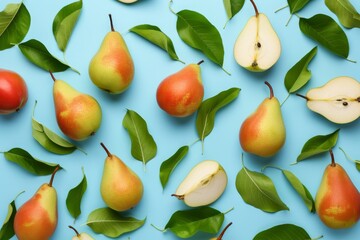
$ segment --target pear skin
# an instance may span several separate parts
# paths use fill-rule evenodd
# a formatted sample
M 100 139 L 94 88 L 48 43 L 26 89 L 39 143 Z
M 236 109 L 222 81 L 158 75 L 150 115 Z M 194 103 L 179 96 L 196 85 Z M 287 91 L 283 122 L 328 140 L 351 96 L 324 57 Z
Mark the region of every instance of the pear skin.
M 281 110 L 280 104 L 277 98 L 274 96 L 272 88 L 269 83 L 265 82 L 270 90 L 270 97 L 265 99 L 258 107 L 255 112 L 250 115 L 242 124 L 240 129 L 239 136 L 241 146 L 244 151 L 263 157 L 269 157 L 277 153 L 281 149 L 285 142 L 286 136 L 286 132 Z
M 56 117 L 58 125 L 62 132 L 71 139 L 79 141 L 84 140 L 94 134 L 99 128 L 101 124 L 102 116 L 101 108 L 96 99 L 89 95 L 79 92 L 64 81 L 55 79 L 53 75 L 51 74 L 54 80 L 53 95 Z
M 127 166 L 124 163 L 121 159 L 114 155 L 109 152 L 103 143 L 100 143 L 108 155 L 105 160 L 103 172 L 100 189 L 101 195 L 104 201 L 108 207 L 114 210 L 119 211 L 125 211 L 130 209 L 134 207 L 139 203 L 142 198 L 143 194 L 143 186 L 142 182 L 138 176 Z
M 94 240 L 94 238 L 89 235 L 90 234 L 84 233 L 79 233 L 74 227 L 70 226 L 67 226 L 74 231 L 76 235 L 72 237 L 72 240 Z
M 156 95 L 157 102 L 160 108 L 170 115 L 177 117 L 185 117 L 190 115 L 194 113 L 199 107 L 203 99 L 204 93 L 204 88 L 202 82 L 201 74 L 200 65 L 203 61 L 201 61 L 197 64 L 189 64 L 179 71 L 167 77 L 159 84 Z
M 52 185 L 55 173 L 60 169 L 56 168 L 52 174 L 50 182 L 46 184 L 41 185 L 34 195 L 18 209 L 14 219 L 14 230 L 16 235 L 19 240 L 46 240 L 50 238 L 53 234 L 55 232 L 58 220 L 57 201 L 57 193 L 55 189 Z
M 315 199 L 315 205 L 317 213 L 324 224 L 329 227 L 336 229 L 352 227 L 359 220 L 360 214 L 360 197 L 359 192 L 342 166 L 335 162 L 332 151 L 330 151 L 332 163 L 326 167 Z
M 98 51 L 92 59 L 89 65 L 89 74 L 90 78 L 95 85 L 101 89 L 110 93 L 117 94 L 124 92 L 130 85 L 134 77 L 134 64 L 126 43 L 120 33 L 114 30 L 112 22 L 111 16 L 110 14 L 111 31 L 106 34 Z

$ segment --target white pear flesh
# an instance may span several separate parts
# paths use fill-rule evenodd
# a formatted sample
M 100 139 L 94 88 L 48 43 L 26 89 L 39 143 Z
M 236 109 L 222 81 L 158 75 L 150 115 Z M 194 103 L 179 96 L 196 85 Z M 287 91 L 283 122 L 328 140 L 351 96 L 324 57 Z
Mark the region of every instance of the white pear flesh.
M 182 199 L 187 206 L 194 207 L 208 205 L 214 202 L 221 196 L 225 189 L 228 181 L 226 173 L 222 167 L 218 162 L 211 160 L 205 160 L 196 165 L 189 173 L 181 183 L 176 191 L 175 195 L 180 199 Z
M 258 13 L 260 14 L 251 17 L 246 24 L 244 28 L 240 33 L 235 43 L 234 48 L 234 56 L 237 63 L 241 66 L 251 71 L 259 72 L 264 71 L 270 68 L 277 62 L 280 57 L 281 51 L 281 44 L 278 36 L 271 24 L 267 16 L 262 13 Z
M 309 90 L 306 96 L 307 98 L 307 105 L 309 109 L 322 115 L 330 121 L 335 122 L 333 123 L 343 124 L 351 122 L 359 118 L 360 114 L 360 83 L 356 80 L 350 77 L 342 76 L 343 77 L 338 77 L 331 80 L 321 87 L 316 88 Z
M 93 238 L 89 235 L 86 233 L 82 233 L 76 236 L 72 237 L 72 240 L 94 240 L 94 238 Z

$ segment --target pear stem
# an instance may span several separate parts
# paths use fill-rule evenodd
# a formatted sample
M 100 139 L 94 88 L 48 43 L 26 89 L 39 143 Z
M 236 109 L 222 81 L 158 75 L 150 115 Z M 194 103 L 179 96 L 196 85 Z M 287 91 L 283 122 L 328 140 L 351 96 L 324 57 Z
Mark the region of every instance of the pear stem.
M 106 152 L 108 156 L 108 157 L 112 157 L 112 154 L 110 152 L 102 142 L 100 144 L 104 149 Z
M 329 151 L 331 158 L 331 166 L 334 167 L 336 166 L 334 155 L 332 149 L 329 150 Z
M 178 198 L 180 200 L 184 200 L 184 195 L 171 194 L 171 196 Z
M 309 101 L 309 98 L 305 96 L 298 93 L 296 93 L 296 95 L 305 99 L 308 101 Z
M 202 60 L 198 62 L 197 65 L 201 65 L 204 61 L 205 60 Z
M 217 238 L 216 240 L 222 240 L 222 238 L 224 235 L 226 231 L 232 224 L 232 222 L 230 222 L 230 223 L 225 226 L 227 227 L 225 227 Z
M 269 82 L 265 81 L 265 84 L 269 87 L 270 93 L 270 98 L 269 96 L 270 99 L 274 97 L 274 94 L 273 89 Z
M 257 7 L 254 1 L 255 0 L 250 0 L 250 1 L 252 4 L 254 8 L 256 16 L 256 18 L 259 14 Z
M 76 232 L 77 237 L 81 237 L 80 236 L 79 232 L 72 226 L 70 224 L 68 227 L 73 230 L 74 230 L 75 234 Z
M 112 16 L 111 14 L 108 15 L 109 17 L 111 29 L 112 32 L 116 31 L 115 30 L 113 25 Z
M 57 165 L 52 174 L 49 182 L 49 186 L 52 187 L 53 182 L 54 178 L 55 175 L 58 170 L 60 170 L 60 169 L 59 165 Z
M 51 71 L 49 71 L 50 75 L 54 82 L 56 81 L 56 79 Z

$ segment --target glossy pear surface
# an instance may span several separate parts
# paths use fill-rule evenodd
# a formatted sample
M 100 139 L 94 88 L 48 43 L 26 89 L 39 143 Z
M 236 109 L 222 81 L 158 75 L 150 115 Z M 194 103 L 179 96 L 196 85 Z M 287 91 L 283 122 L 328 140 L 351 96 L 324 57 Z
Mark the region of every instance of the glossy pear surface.
M 139 203 L 142 198 L 143 194 L 143 186 L 142 182 L 138 176 L 119 158 L 108 151 L 104 145 L 102 145 L 107 152 L 108 156 L 105 160 L 103 172 L 100 189 L 101 195 L 103 199 L 107 206 L 114 210 L 119 211 L 125 211 L 130 209 L 134 207 Z
M 244 151 L 263 157 L 269 157 L 277 153 L 281 149 L 285 142 L 286 136 L 286 132 L 281 110 L 280 104 L 277 98 L 271 93 L 270 97 L 263 100 L 256 110 L 247 118 L 243 122 L 240 129 L 239 136 L 241 146 Z M 272 88 L 269 89 L 272 93 Z
M 324 85 L 320 87 L 309 90 L 306 96 L 308 108 L 313 111 L 320 114 L 329 120 L 335 123 L 342 124 L 348 123 L 353 121 L 359 118 L 360 114 L 360 83 L 354 79 L 349 77 L 344 76 L 342 77 L 338 77 L 331 80 Z
M 73 140 L 83 140 L 94 134 L 100 126 L 102 118 L 102 112 L 99 103 L 92 96 L 79 92 L 62 80 L 55 80 L 53 88 L 53 97 L 57 122 L 63 133 Z
M 112 30 L 106 34 L 98 51 L 94 56 L 91 61 L 89 65 L 89 74 L 90 78 L 95 85 L 101 89 L 110 93 L 117 94 L 121 93 L 127 89 L 130 85 L 134 77 L 134 64 L 126 43 L 120 33 L 116 31 L 112 28 Z M 112 25 L 112 21 L 110 17 L 111 25 Z
M 194 113 L 199 107 L 202 101 L 204 94 L 204 88 L 202 83 L 200 65 L 201 61 L 199 64 L 190 64 L 185 67 L 179 71 L 165 78 L 160 84 L 157 89 L 156 97 L 159 107 L 163 110 L 170 115 L 177 117 L 185 117 L 190 115 Z
M 185 204 L 191 207 L 195 207 L 207 205 L 212 203 L 218 199 L 221 196 L 225 189 L 228 181 L 226 172 L 218 162 L 211 160 L 205 160 L 196 165 L 189 173 L 181 183 L 174 194 L 178 199 L 183 200 Z

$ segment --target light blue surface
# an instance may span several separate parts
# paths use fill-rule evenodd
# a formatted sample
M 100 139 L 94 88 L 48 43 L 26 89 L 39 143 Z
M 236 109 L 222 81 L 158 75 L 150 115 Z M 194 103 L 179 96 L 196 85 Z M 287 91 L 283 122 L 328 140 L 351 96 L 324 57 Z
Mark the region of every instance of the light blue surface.
M 128 214 L 139 219 L 147 218 L 145 225 L 136 231 L 123 235 L 119 239 L 179 239 L 170 231 L 163 233 L 150 226 L 164 227 L 173 212 L 188 208 L 181 202 L 170 196 L 195 164 L 206 159 L 217 160 L 224 166 L 229 178 L 229 183 L 222 197 L 210 206 L 224 212 L 234 207 L 233 211 L 226 214 L 224 225 L 233 222 L 223 239 L 251 239 L 259 232 L 275 225 L 289 223 L 301 226 L 314 238 L 321 235 L 327 240 L 358 240 L 360 233 L 359 224 L 348 230 L 332 230 L 323 225 L 316 214 L 311 214 L 281 174 L 277 170 L 266 169 L 266 174 L 272 178 L 280 196 L 291 210 L 273 214 L 265 213 L 249 205 L 245 204 L 235 188 L 235 176 L 241 168 L 241 150 L 238 139 L 238 131 L 242 122 L 269 93 L 264 81 L 270 81 L 280 102 L 286 98 L 287 94 L 283 81 L 286 71 L 317 44 L 301 33 L 298 27 L 298 19 L 295 15 L 287 27 L 285 25 L 289 17 L 288 9 L 275 13 L 276 9 L 286 5 L 286 1 L 257 1 L 258 9 L 269 17 L 281 40 L 283 50 L 279 61 L 272 69 L 264 73 L 251 73 L 238 66 L 234 60 L 232 50 L 236 37 L 254 11 L 248 0 L 242 11 L 231 20 L 225 29 L 226 14 L 221 0 L 184 1 L 174 0 L 173 9 L 177 11 L 188 9 L 200 12 L 217 27 L 223 39 L 225 50 L 224 68 L 232 73 L 230 77 L 202 54 L 183 43 L 176 32 L 176 17 L 168 10 L 168 0 L 141 0 L 137 4 L 127 5 L 110 0 L 98 1 L 84 0 L 82 12 L 66 51 L 66 58 L 71 66 L 80 71 L 79 75 L 70 70 L 55 74 L 56 78 L 64 80 L 80 91 L 93 95 L 99 101 L 103 111 L 103 121 L 100 129 L 95 136 L 83 142 L 75 143 L 86 151 L 87 155 L 77 151 L 70 155 L 61 156 L 46 152 L 31 136 L 31 119 L 34 102 L 38 101 L 34 118 L 62 136 L 56 123 L 52 95 L 52 81 L 48 73 L 30 63 L 16 47 L 0 52 L 0 67 L 18 72 L 27 82 L 29 93 L 28 104 L 18 113 L 0 117 L 0 152 L 16 147 L 26 149 L 35 157 L 45 161 L 59 163 L 66 169 L 57 174 L 54 185 L 58 193 L 59 224 L 52 239 L 69 239 L 75 234 L 67 227 L 70 223 L 81 232 L 88 232 L 99 240 L 109 238 L 94 233 L 84 224 L 90 211 L 105 206 L 99 192 L 103 163 L 106 156 L 99 143 L 104 142 L 112 153 L 117 155 L 140 176 L 145 186 L 144 196 L 140 204 Z M 197 143 L 191 147 L 188 155 L 174 171 L 166 188 L 162 190 L 159 178 L 159 165 L 181 146 L 193 143 L 197 138 L 195 126 L 195 115 L 180 120 L 168 116 L 157 106 L 155 95 L 158 84 L 168 75 L 180 70 L 184 65 L 169 58 L 166 53 L 127 30 L 132 27 L 144 23 L 158 26 L 172 39 L 179 57 L 187 63 L 206 60 L 201 66 L 205 92 L 205 99 L 231 87 L 238 87 L 242 89 L 237 100 L 217 113 L 214 131 L 205 139 L 205 153 L 201 155 L 201 144 Z M 328 134 L 341 127 L 339 140 L 334 153 L 337 160 L 346 170 L 356 185 L 360 186 L 359 174 L 352 163 L 346 159 L 337 147 L 343 147 L 351 157 L 360 159 L 359 142 L 360 120 L 346 125 L 336 125 L 307 109 L 305 101 L 292 95 L 282 107 L 287 133 L 286 144 L 274 158 L 262 159 L 244 153 L 245 164 L 250 170 L 260 171 L 261 167 L 269 163 L 290 170 L 297 175 L 314 197 L 324 169 L 331 159 L 325 154 L 296 165 L 292 165 L 306 140 L 316 135 Z M 115 28 L 122 33 L 135 62 L 136 70 L 134 82 L 126 92 L 119 96 L 111 96 L 94 86 L 88 77 L 88 65 L 109 28 L 108 16 L 111 12 Z M 5 219 L 8 205 L 20 191 L 26 190 L 16 201 L 18 207 L 31 197 L 42 183 L 48 182 L 49 178 L 33 176 L 0 155 L 0 224 Z M 147 122 L 150 131 L 158 145 L 158 152 L 155 158 L 148 163 L 144 172 L 141 162 L 134 160 L 130 152 L 130 141 L 127 133 L 121 124 L 127 108 L 138 112 Z M 30 30 L 24 41 L 34 38 L 43 42 L 52 54 L 63 59 L 52 34 L 52 21 L 57 12 L 72 0 L 58 1 L 24 1 L 32 17 Z M 311 63 L 312 79 L 301 92 L 305 94 L 308 89 L 322 85 L 334 77 L 345 75 L 360 79 L 359 63 L 351 63 L 334 55 L 320 46 L 317 54 Z M 88 187 L 82 203 L 82 213 L 75 223 L 66 208 L 65 201 L 68 191 L 81 181 L 83 165 L 88 181 Z M 360 61 L 359 29 L 345 30 L 350 42 L 350 59 Z M 325 6 L 323 1 L 311 1 L 299 16 L 310 17 L 317 13 L 325 13 L 338 20 Z M 199 234 L 190 239 L 209 239 L 211 235 Z M 0 2 L 0 10 L 13 1 L 4 0 Z M 359 10 L 360 4 L 356 1 L 352 1 Z

